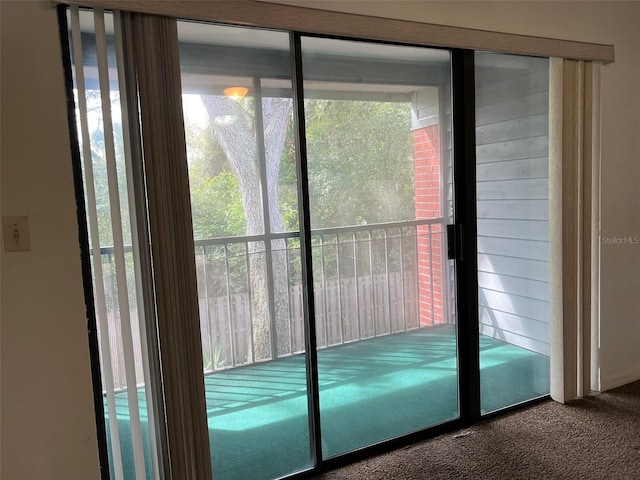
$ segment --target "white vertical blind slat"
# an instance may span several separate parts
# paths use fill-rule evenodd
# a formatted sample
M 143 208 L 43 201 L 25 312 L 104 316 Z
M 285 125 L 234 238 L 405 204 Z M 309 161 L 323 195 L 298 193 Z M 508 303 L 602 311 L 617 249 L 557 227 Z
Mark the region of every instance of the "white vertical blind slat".
M 591 359 L 590 384 L 592 389 L 597 391 L 601 389 L 599 372 L 600 368 L 599 359 L 599 297 L 600 287 L 599 283 L 600 275 L 599 268 L 600 254 L 600 135 L 601 66 L 598 62 L 592 64 L 592 102 L 591 115 L 592 131 L 591 146 L 592 150 L 591 169 L 591 177 L 586 180 L 591 182 L 591 196 L 592 200 L 590 216 L 591 220 L 591 229 L 589 233 L 591 238 L 591 251 L 586 253 L 590 255 L 591 269 L 589 309 L 591 313 L 591 336 L 590 341 Z
M 591 146 L 593 134 L 592 113 L 593 84 L 591 75 L 592 69 L 592 62 L 580 62 L 582 67 L 583 87 L 581 115 L 583 119 L 583 128 L 581 141 L 582 164 L 579 188 L 580 194 L 579 198 L 581 207 L 579 227 L 579 234 L 581 238 L 579 246 L 579 276 L 580 280 L 579 297 L 579 347 L 578 362 L 579 366 L 578 389 L 578 396 L 583 397 L 590 392 L 591 358 L 591 280 L 591 253 L 592 245 L 590 231 L 592 220 L 591 216 L 593 199 L 591 182 L 592 174 L 592 150 Z
M 82 156 L 84 165 L 86 196 L 94 275 L 94 293 L 97 306 L 97 318 L 100 337 L 101 368 L 103 379 L 103 387 L 106 393 L 113 467 L 113 473 L 116 480 L 123 480 L 123 470 L 119 430 L 117 419 L 112 364 L 111 350 L 109 341 L 108 320 L 100 244 L 92 157 L 88 124 L 84 67 L 82 60 L 82 53 L 81 34 L 78 7 L 71 7 L 71 22 L 75 72 L 78 95 L 78 105 L 82 143 Z
M 582 215 L 583 219 L 581 232 L 583 247 L 582 261 L 581 308 L 582 314 L 580 318 L 582 325 L 582 354 L 579 358 L 583 368 L 581 382 L 583 395 L 588 394 L 590 390 L 599 390 L 599 363 L 598 354 L 599 332 L 599 261 L 600 241 L 599 234 L 600 196 L 599 192 L 600 170 L 600 64 L 592 62 L 582 62 L 583 66 L 584 85 L 583 134 L 583 146 L 584 162 Z
M 121 330 L 129 412 L 136 478 L 142 479 L 146 478 L 143 446 L 135 366 L 135 361 L 130 316 L 130 307 L 127 284 L 120 199 L 114 140 L 106 41 L 106 35 L 103 10 L 97 8 L 94 14 L 96 38 L 96 49 L 98 64 L 98 70 L 102 107 L 103 125 L 109 194 L 111 221 L 113 236 L 119 310 L 121 325 Z

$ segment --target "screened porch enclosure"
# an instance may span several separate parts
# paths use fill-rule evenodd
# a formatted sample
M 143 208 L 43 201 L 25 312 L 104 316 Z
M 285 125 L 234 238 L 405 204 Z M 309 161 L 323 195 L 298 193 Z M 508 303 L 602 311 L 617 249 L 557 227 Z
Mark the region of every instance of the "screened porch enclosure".
M 327 271 L 329 263 L 342 266 L 340 271 L 321 273 L 319 282 L 315 283 L 314 294 L 320 303 L 317 307 L 316 335 L 322 348 L 333 347 L 381 336 L 417 330 L 436 325 L 420 322 L 415 254 L 418 240 L 415 227 L 395 227 L 386 225 L 327 230 L 314 232 L 315 253 Z M 253 343 L 250 316 L 250 289 L 246 278 L 249 273 L 248 244 L 240 239 L 211 239 L 196 241 L 196 262 L 200 287 L 199 298 L 204 371 L 208 373 L 248 365 L 252 356 L 251 347 Z M 279 349 L 279 356 L 304 353 L 304 330 L 299 262 L 292 260 L 300 250 L 297 236 L 292 236 L 286 241 L 289 279 L 288 305 L 290 313 L 285 337 Z M 122 352 L 121 324 L 117 307 L 117 285 L 113 247 L 103 247 L 101 251 L 111 336 L 110 343 L 114 352 Z M 123 354 L 119 353 L 113 356 L 114 388 L 123 392 L 127 387 Z M 137 383 L 144 384 L 141 348 L 135 348 Z M 138 324 L 137 307 L 134 302 L 130 311 L 131 324 Z M 134 269 L 128 269 L 128 277 L 133 284 Z M 380 258 L 377 269 L 371 262 L 375 256 Z M 139 337 L 135 337 L 134 344 L 139 346 Z
M 458 391 L 457 386 L 454 325 L 440 325 L 420 328 L 410 332 L 388 335 L 321 350 L 318 355 L 320 374 L 325 380 L 324 388 L 332 394 L 325 401 L 323 432 L 335 439 L 332 450 L 326 451 L 328 457 L 402 435 L 425 423 L 436 425 L 457 416 Z M 212 465 L 217 477 L 227 479 L 269 479 L 308 468 L 308 442 L 305 361 L 303 353 L 280 359 L 205 375 L 209 432 L 212 449 Z M 494 410 L 546 394 L 549 385 L 540 380 L 540 373 L 548 370 L 548 357 L 520 348 L 490 337 L 480 336 L 483 405 Z M 127 403 L 127 391 L 116 393 L 118 422 L 125 471 L 134 471 Z M 373 427 L 358 414 L 363 410 L 384 421 Z M 146 402 L 143 389 L 138 389 L 144 430 Z M 429 405 L 429 413 L 424 413 L 424 403 Z M 353 362 L 351 356 L 356 356 L 359 362 Z M 148 453 L 144 460 L 150 464 Z
M 420 315 L 416 254 L 419 237 L 415 226 L 385 224 L 359 227 L 318 230 L 313 233 L 313 253 L 321 268 L 314 286 L 316 302 L 316 337 L 320 348 L 333 347 L 380 336 L 411 331 L 437 323 L 426 323 Z M 272 359 L 259 359 L 254 353 L 255 340 L 251 319 L 251 256 L 265 256 L 264 248 L 249 253 L 249 243 L 241 238 L 220 238 L 195 241 L 204 372 L 212 372 Z M 283 243 L 285 250 L 280 252 L 287 260 L 286 321 L 281 331 L 271 331 L 268 343 L 278 353 L 274 358 L 305 352 L 302 286 L 299 256 L 299 237 L 291 234 Z M 110 342 L 115 352 L 122 351 L 122 340 L 118 333 L 121 327 L 117 307 L 117 286 L 113 247 L 101 248 L 108 305 L 114 306 L 109 313 L 112 334 Z M 420 243 L 441 244 L 441 220 L 435 220 L 425 224 L 428 228 Z M 126 389 L 126 375 L 123 356 L 117 356 L 114 363 L 114 387 L 118 390 Z M 138 347 L 135 351 L 139 385 L 144 383 L 141 351 Z M 132 324 L 138 324 L 137 307 L 133 303 L 130 314 Z M 431 258 L 429 269 L 438 269 Z M 132 268 L 127 274 L 132 280 L 134 273 Z

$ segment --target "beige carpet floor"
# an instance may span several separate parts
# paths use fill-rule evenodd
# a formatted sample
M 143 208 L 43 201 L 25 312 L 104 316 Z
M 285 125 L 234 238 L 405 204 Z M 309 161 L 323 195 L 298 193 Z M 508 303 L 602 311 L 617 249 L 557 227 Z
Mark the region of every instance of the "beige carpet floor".
M 453 432 L 316 476 L 318 480 L 360 479 L 365 480 L 510 479 L 640 480 L 640 381 L 603 393 L 597 393 L 563 406 L 550 400 L 483 422 L 468 429 Z

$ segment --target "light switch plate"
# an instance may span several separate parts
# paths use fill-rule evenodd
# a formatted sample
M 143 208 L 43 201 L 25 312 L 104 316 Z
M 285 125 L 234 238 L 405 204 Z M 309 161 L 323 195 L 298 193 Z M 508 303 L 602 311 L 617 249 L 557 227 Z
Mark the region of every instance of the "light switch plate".
M 8 216 L 2 217 L 4 250 L 7 252 L 30 251 L 30 242 L 28 222 L 28 216 Z

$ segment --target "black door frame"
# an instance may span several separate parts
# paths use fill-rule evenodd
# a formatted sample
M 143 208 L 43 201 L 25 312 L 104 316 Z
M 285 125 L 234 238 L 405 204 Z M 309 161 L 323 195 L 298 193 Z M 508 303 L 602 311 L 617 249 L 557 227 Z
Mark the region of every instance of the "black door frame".
M 459 418 L 399 437 L 391 439 L 328 459 L 322 459 L 316 342 L 315 335 L 306 334 L 308 399 L 311 414 L 309 418 L 312 460 L 313 468 L 290 476 L 294 478 L 316 475 L 321 472 L 475 423 L 480 420 L 480 392 L 477 259 L 476 236 L 477 232 L 475 154 L 475 107 L 474 50 L 446 49 L 452 53 L 452 83 L 453 175 L 455 216 L 452 230 L 455 255 L 458 358 Z M 106 432 L 105 427 L 97 331 L 88 236 L 85 213 L 82 172 L 76 123 L 66 5 L 59 5 L 58 10 L 66 83 L 69 126 L 82 262 L 83 282 L 88 321 L 88 330 L 101 478 L 110 479 Z M 311 241 L 305 137 L 303 96 L 301 50 L 301 32 L 290 32 L 294 96 L 294 113 L 298 150 L 298 162 L 301 251 L 304 262 L 303 277 L 306 283 L 303 294 L 308 330 L 315 331 L 313 288 Z M 426 45 L 409 45 L 427 48 L 433 48 Z
M 462 49 L 447 49 L 451 54 L 452 134 L 454 202 L 454 222 L 451 228 L 455 267 L 458 368 L 459 418 L 327 459 L 322 458 L 317 355 L 316 347 L 314 306 L 311 244 L 310 211 L 308 201 L 307 153 L 305 139 L 301 37 L 306 36 L 340 39 L 334 36 L 311 35 L 300 32 L 290 32 L 290 45 L 293 79 L 294 117 L 297 146 L 301 251 L 303 259 L 303 268 L 306 332 L 306 360 L 312 468 L 289 477 L 299 478 L 329 470 L 378 454 L 478 422 L 481 418 L 480 403 L 479 337 L 478 310 L 476 182 L 475 131 L 475 51 Z M 416 47 L 433 48 L 425 45 Z M 372 43 L 371 39 L 362 41 Z

